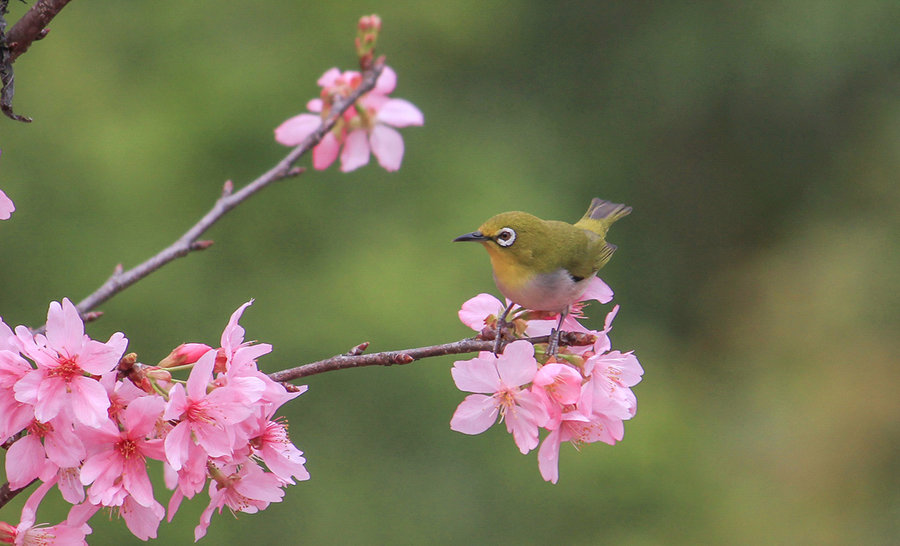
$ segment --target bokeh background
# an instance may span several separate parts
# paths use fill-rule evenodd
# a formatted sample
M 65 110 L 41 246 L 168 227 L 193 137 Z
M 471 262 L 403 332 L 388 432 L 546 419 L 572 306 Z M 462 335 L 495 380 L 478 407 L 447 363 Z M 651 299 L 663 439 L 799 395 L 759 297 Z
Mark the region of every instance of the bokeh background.
M 379 48 L 400 76 L 395 95 L 413 101 L 425 114 L 426 126 L 403 130 L 407 153 L 401 171 L 388 174 L 374 164 L 345 175 L 335 167 L 276 184 L 232 212 L 208 234 L 217 244 L 172 264 L 102 305 L 105 315 L 88 329 L 98 339 L 122 330 L 143 362 L 153 363 L 182 341 L 216 342 L 232 310 L 255 297 L 242 322 L 250 338 L 275 344 L 259 365 L 270 372 L 340 353 L 365 340 L 377 351 L 448 342 L 471 335 L 455 316 L 460 303 L 480 292 L 495 292 L 483 249 L 449 242 L 499 211 L 524 209 L 541 217 L 575 221 L 594 195 L 635 207 L 609 236 L 620 249 L 603 273 L 621 307 L 612 335 L 614 349 L 635 350 L 646 372 L 636 391 L 640 406 L 620 445 L 562 446 L 559 485 L 542 482 L 534 453 L 521 456 L 501 425 L 475 438 L 449 431 L 449 418 L 463 397 L 450 378 L 451 356 L 400 367 L 347 370 L 308 378 L 309 392 L 283 409 L 313 476 L 259 515 L 216 515 L 205 544 L 369 543 L 883 544 L 900 542 L 900 378 L 898 330 L 900 247 L 900 3 L 884 1 L 826 2 L 407 2 L 135 1 L 71 3 L 54 21 L 51 34 L 17 61 L 15 108 L 36 119 L 30 126 L 0 119 L 0 185 L 18 206 L 11 221 L 0 223 L 0 314 L 8 324 L 42 324 L 49 300 L 84 298 L 105 280 L 118 262 L 131 267 L 173 241 L 211 206 L 226 179 L 242 185 L 270 167 L 288 151 L 274 142 L 271 130 L 317 94 L 316 79 L 329 67 L 353 68 L 355 24 L 360 15 L 379 12 L 385 23 Z M 160 544 L 187 544 L 206 500 L 199 496 L 160 529 Z M 137 543 L 120 520 L 96 516 L 91 544 Z M 39 519 L 54 522 L 64 517 L 64 504 L 48 498 Z M 2 520 L 17 522 L 21 497 L 0 512 Z M 605 307 L 591 308 L 592 326 L 601 326 Z M 28 7 L 12 1 L 10 23 Z M 158 480 L 155 491 L 164 504 L 169 497 Z

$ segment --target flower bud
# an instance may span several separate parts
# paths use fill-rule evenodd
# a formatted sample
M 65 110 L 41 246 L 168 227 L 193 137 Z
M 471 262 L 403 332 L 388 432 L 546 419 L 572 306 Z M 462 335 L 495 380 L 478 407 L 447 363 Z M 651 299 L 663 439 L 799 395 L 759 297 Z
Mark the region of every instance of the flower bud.
M 188 343 L 179 345 L 169 355 L 159 362 L 158 366 L 161 368 L 168 368 L 185 365 L 192 364 L 198 360 L 201 356 L 212 348 L 202 343 Z

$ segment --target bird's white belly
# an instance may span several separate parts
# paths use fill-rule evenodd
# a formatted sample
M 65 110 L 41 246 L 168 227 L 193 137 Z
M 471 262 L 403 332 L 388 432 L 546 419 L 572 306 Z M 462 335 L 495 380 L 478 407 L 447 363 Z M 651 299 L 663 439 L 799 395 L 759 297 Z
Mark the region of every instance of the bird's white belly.
M 535 275 L 532 279 L 517 286 L 504 285 L 495 275 L 495 282 L 502 293 L 512 301 L 528 309 L 553 312 L 561 312 L 579 299 L 586 289 L 592 276 L 576 282 L 564 268 L 551 273 Z

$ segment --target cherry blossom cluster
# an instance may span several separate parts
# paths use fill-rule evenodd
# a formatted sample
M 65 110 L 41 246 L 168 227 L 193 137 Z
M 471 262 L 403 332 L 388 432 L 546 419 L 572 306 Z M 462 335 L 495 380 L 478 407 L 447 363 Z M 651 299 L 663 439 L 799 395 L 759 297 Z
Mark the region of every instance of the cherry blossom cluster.
M 416 106 L 403 99 L 389 97 L 396 87 L 397 77 L 395 71 L 385 65 L 372 90 L 364 94 L 351 106 L 313 149 L 313 168 L 320 170 L 326 169 L 340 156 L 342 172 L 350 172 L 369 163 L 370 154 L 374 154 L 380 165 L 389 172 L 400 168 L 404 152 L 404 143 L 401 135 L 395 128 L 424 125 L 424 116 Z M 319 97 L 308 101 L 307 108 L 311 113 L 303 113 L 288 119 L 275 129 L 276 141 L 287 146 L 297 146 L 319 128 L 323 119 L 329 116 L 336 101 L 344 100 L 354 92 L 363 80 L 359 71 L 342 71 L 332 67 L 319 78 L 318 84 L 322 89 Z M 372 65 L 377 38 L 381 28 L 381 20 L 376 14 L 360 18 L 355 44 L 361 67 L 367 68 Z
M 258 370 L 256 360 L 271 351 L 271 345 L 244 342 L 244 331 L 238 322 L 249 301 L 236 310 L 225 327 L 218 349 L 199 343 L 182 344 L 156 366 L 139 365 L 133 353 L 125 354 L 128 341 L 121 332 L 102 342 L 87 337 L 79 312 L 68 299 L 50 304 L 45 334 L 36 334 L 22 325 L 13 330 L 0 320 L 0 443 L 8 447 L 4 466 L 11 490 L 25 487 L 35 480 L 42 482 L 26 502 L 18 526 L 0 522 L 0 544 L 85 544 L 84 537 L 92 531 L 86 522 L 104 506 L 119 514 L 133 534 L 143 540 L 156 537 L 159 523 L 166 515 L 171 522 L 182 501 L 208 488 L 210 500 L 195 529 L 195 541 L 205 535 L 214 511 L 228 507 L 234 512 L 254 513 L 283 498 L 283 487 L 308 478 L 303 455 L 289 440 L 285 421 L 273 417 L 281 405 L 305 392 L 305 387 L 290 391 Z M 63 498 L 73 505 L 65 522 L 52 526 L 35 526 L 37 507 L 51 488 L 57 487 Z M 173 491 L 166 510 L 156 499 L 146 466 L 149 459 L 162 461 L 166 486 Z M 186 380 L 173 379 L 172 372 L 191 369 Z
M 575 304 L 562 324 L 562 331 L 586 334 L 596 340 L 590 345 L 561 347 L 555 356 L 545 355 L 545 344 L 534 345 L 523 339 L 518 339 L 505 346 L 501 354 L 482 352 L 474 359 L 455 362 L 451 372 L 457 388 L 470 393 L 457 408 L 451 420 L 451 429 L 468 434 L 481 434 L 498 421 L 503 421 L 523 455 L 540 445 L 538 459 L 540 473 L 546 481 L 557 483 L 559 452 L 562 441 L 577 446 L 598 441 L 613 445 L 624 437 L 624 421 L 632 418 L 636 411 L 636 398 L 630 388 L 640 381 L 643 371 L 636 357 L 630 352 L 612 351 L 608 333 L 618 309 L 618 304 L 607 315 L 602 331 L 589 330 L 578 322 L 583 303 Z M 494 332 L 505 305 L 490 294 L 480 294 L 463 304 L 458 316 L 463 323 L 479 332 Z M 557 324 L 559 315 L 546 315 L 515 306 L 507 319 L 515 338 L 547 336 Z M 595 277 L 582 299 L 609 303 L 614 293 L 604 282 Z M 540 428 L 548 432 L 541 443 Z

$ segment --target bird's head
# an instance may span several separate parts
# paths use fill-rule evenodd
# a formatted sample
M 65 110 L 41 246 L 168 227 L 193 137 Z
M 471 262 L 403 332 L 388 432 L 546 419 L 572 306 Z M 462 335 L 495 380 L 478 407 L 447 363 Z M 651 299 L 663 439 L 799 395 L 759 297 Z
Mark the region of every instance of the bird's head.
M 515 211 L 499 214 L 489 219 L 482 224 L 477 231 L 458 236 L 454 241 L 473 241 L 480 242 L 487 250 L 495 267 L 504 264 L 511 264 L 527 265 L 532 263 L 535 257 L 535 249 L 542 245 L 546 237 L 544 225 L 544 221 L 528 213 Z

